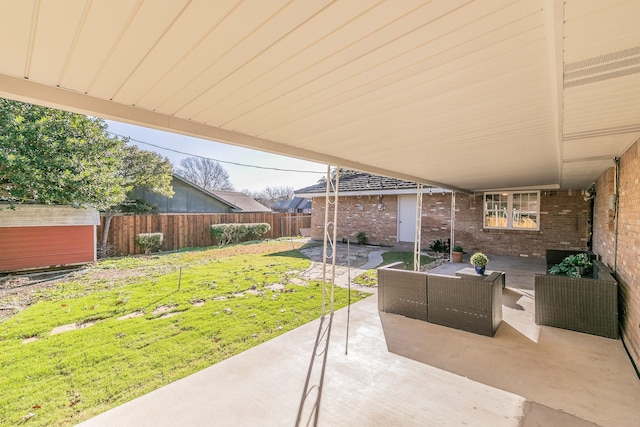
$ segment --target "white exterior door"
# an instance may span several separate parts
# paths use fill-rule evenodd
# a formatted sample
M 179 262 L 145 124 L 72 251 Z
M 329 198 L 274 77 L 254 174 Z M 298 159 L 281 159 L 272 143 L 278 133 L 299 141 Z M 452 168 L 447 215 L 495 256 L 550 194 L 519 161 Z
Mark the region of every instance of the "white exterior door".
M 398 212 L 398 242 L 415 242 L 416 214 L 416 195 L 399 195 Z

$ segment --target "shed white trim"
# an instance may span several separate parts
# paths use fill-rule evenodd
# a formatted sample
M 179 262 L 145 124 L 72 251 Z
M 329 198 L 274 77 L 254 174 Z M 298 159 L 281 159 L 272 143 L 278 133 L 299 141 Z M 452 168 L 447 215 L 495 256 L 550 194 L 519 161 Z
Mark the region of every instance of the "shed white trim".
M 90 208 L 81 208 L 77 209 L 69 206 L 60 206 L 29 204 L 28 205 L 20 204 L 14 205 L 14 209 L 10 208 L 9 204 L 0 204 L 0 227 L 64 226 L 85 225 L 100 225 L 100 219 L 98 211 Z

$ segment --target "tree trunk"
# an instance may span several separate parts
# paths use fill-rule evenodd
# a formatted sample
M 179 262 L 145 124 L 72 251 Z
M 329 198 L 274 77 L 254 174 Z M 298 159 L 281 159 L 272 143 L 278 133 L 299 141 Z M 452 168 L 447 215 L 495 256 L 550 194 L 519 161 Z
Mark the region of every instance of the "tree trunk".
M 106 210 L 105 213 L 105 224 L 104 224 L 102 240 L 100 250 L 100 258 L 106 258 L 107 256 L 108 232 L 109 234 L 110 225 L 112 220 L 115 215 L 115 213 L 110 210 Z

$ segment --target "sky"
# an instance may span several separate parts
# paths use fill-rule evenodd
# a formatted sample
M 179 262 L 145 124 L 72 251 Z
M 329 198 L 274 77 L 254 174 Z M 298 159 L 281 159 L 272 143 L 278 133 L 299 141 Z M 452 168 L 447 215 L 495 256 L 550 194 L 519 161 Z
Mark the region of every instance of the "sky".
M 326 165 L 239 147 L 231 145 L 123 123 L 110 120 L 106 120 L 109 132 L 122 136 L 130 137 L 132 143 L 145 150 L 154 151 L 169 159 L 176 169 L 179 165 L 180 160 L 191 155 L 202 156 L 219 161 L 229 174 L 229 178 L 236 191 L 249 190 L 257 192 L 263 190 L 267 187 L 291 187 L 295 190 L 315 184 L 322 177 L 326 174 Z M 313 171 L 316 173 L 307 173 L 269 170 L 259 168 L 234 165 L 224 162 L 231 162 L 262 167 L 306 171 Z M 171 150 L 179 151 L 187 154 L 177 153 Z

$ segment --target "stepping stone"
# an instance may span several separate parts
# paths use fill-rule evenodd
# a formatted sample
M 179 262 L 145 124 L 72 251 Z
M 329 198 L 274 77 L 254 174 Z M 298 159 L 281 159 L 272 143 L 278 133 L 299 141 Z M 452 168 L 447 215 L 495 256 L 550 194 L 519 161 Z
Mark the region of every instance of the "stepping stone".
M 94 325 L 98 322 L 94 321 L 90 321 L 77 325 L 78 330 L 79 329 L 83 329 Z
M 68 324 L 56 327 L 50 332 L 50 335 L 54 335 L 69 331 L 75 330 L 78 329 L 83 329 L 94 325 L 98 322 L 94 321 L 87 321 L 89 322 L 81 323 L 76 323 Z
M 76 330 L 77 328 L 76 322 L 71 324 L 68 324 L 60 326 L 53 328 L 51 332 L 50 331 L 50 335 L 54 335 L 69 331 Z
M 38 337 L 34 337 L 27 338 L 22 341 L 22 344 L 27 344 L 38 340 Z
M 140 317 L 144 315 L 144 312 L 140 311 L 137 311 L 130 313 L 117 318 L 117 320 L 127 320 L 133 318 Z
M 171 312 L 162 315 L 155 319 L 171 318 L 169 317 L 171 317 L 175 316 L 179 314 L 181 314 L 181 312 Z
M 175 308 L 176 307 L 178 307 L 175 305 L 167 306 L 163 305 L 156 308 L 153 312 L 153 314 L 161 314 L 169 312 Z

